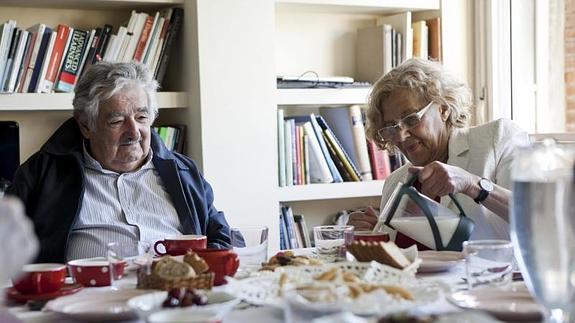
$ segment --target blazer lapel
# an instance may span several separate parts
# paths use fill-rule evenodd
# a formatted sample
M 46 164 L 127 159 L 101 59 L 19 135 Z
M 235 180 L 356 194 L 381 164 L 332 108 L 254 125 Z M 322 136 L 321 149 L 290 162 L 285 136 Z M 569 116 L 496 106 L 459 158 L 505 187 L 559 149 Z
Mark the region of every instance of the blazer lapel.
M 469 134 L 468 129 L 454 129 L 450 137 L 448 146 L 449 151 L 449 155 L 447 163 L 450 165 L 459 167 L 463 169 L 468 169 L 469 163 L 470 162 L 468 153 L 469 149 Z M 454 204 L 449 196 L 445 196 L 441 198 L 441 204 L 449 208 L 455 208 Z

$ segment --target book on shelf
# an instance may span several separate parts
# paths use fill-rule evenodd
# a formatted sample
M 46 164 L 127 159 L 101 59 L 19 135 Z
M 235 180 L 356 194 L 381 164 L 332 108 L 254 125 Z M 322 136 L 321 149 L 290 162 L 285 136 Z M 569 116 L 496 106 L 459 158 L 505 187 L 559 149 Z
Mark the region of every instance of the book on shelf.
M 369 155 L 373 178 L 375 180 L 382 180 L 386 178 L 391 172 L 389 156 L 387 150 L 383 150 L 376 145 L 373 141 L 368 141 L 368 144 L 367 144 Z
M 418 57 L 424 59 L 428 59 L 428 28 L 426 24 L 426 21 L 422 20 L 423 21 L 412 22 L 413 36 L 413 57 Z
M 302 185 L 301 178 L 302 174 L 301 173 L 301 139 L 300 141 L 301 129 L 299 125 L 295 125 L 293 131 L 293 143 L 292 141 L 293 146 L 292 150 L 294 155 L 293 161 L 294 173 L 294 185 Z
M 1 92 L 4 82 L 5 67 L 6 67 L 9 54 L 12 42 L 13 34 L 16 27 L 16 21 L 10 20 L 3 23 L 0 27 L 0 88 Z
M 353 162 L 340 143 L 329 126 L 320 114 L 316 119 L 319 125 L 322 130 L 322 134 L 328 146 L 333 153 L 332 158 L 337 158 L 343 167 L 340 169 L 340 173 L 345 171 L 347 180 L 352 181 L 360 181 L 360 174 Z
M 356 72 L 358 79 L 369 82 L 374 83 L 383 75 L 392 69 L 392 38 L 390 25 L 385 24 L 381 26 L 375 26 L 361 29 L 357 31 L 356 48 Z
M 289 244 L 287 236 L 287 229 L 285 223 L 282 207 L 280 207 L 279 218 L 279 222 L 280 242 L 280 249 L 283 250 L 289 249 Z
M 158 134 L 162 141 L 165 145 L 167 149 L 180 153 L 185 153 L 185 134 L 186 126 L 177 124 L 175 125 L 159 126 L 155 126 L 151 128 Z
M 17 49 L 21 35 L 22 30 L 16 27 L 15 27 L 13 32 L 11 36 L 11 42 L 6 62 L 6 65 L 4 70 L 3 81 L 0 85 L 0 92 L 6 92 L 9 86 L 10 78 L 11 76 Z
M 295 121 L 292 119 L 288 120 L 285 120 L 284 123 L 285 155 L 286 182 L 286 186 L 290 186 L 294 185 L 294 173 L 293 160 L 294 156 L 292 148 L 293 146 L 293 139 L 292 130 L 295 126 Z
M 278 140 L 278 183 L 280 187 L 286 186 L 286 167 L 285 144 L 285 132 L 284 125 L 285 127 L 284 116 L 285 114 L 283 109 L 277 109 L 277 126 L 278 134 L 277 132 Z
M 52 92 L 62 60 L 62 56 L 64 55 L 67 45 L 69 36 L 71 31 L 70 27 L 66 25 L 61 24 L 57 26 L 56 38 L 52 50 L 48 59 L 48 63 L 45 77 L 41 81 L 39 85 L 39 91 L 42 93 L 48 93 Z
M 37 34 L 35 40 L 34 45 L 31 51 L 31 56 L 28 65 L 23 86 L 20 92 L 35 92 L 39 76 L 46 51 L 52 31 L 53 30 L 44 24 L 36 24 L 27 30 Z
M 413 32 L 411 27 L 412 17 L 411 12 L 407 11 L 401 13 L 379 17 L 376 22 L 377 25 L 389 25 L 396 31 L 397 39 L 395 39 L 395 47 L 400 53 L 396 53 L 398 60 L 397 65 L 412 57 L 413 49 Z
M 371 180 L 371 168 L 369 162 L 369 157 L 366 144 L 365 130 L 360 106 L 356 105 L 351 106 L 331 107 L 324 107 L 320 108 L 320 114 L 325 120 L 336 137 L 352 163 L 359 172 L 360 179 L 364 181 Z
M 295 230 L 295 223 L 292 208 L 289 206 L 282 205 L 281 210 L 283 215 L 283 219 L 286 227 L 287 239 L 286 238 L 287 244 L 288 249 L 294 249 L 299 248 L 299 246 L 296 235 Z
M 299 231 L 302 238 L 303 243 L 301 246 L 305 248 L 313 247 L 312 246 L 311 241 L 307 225 L 303 214 L 295 214 L 293 215 L 296 226 L 296 230 L 298 230 Z
M 20 68 L 18 77 L 13 92 L 21 92 L 26 82 L 26 77 L 28 73 L 28 68 L 32 59 L 32 55 L 36 44 L 36 40 L 38 37 L 38 30 L 30 30 L 30 28 L 26 30 L 29 34 L 29 38 L 28 42 L 24 51 L 22 62 L 20 64 Z
M 63 60 L 63 66 L 61 70 L 56 84 L 54 90 L 61 92 L 72 92 L 76 83 L 82 63 L 89 38 L 89 33 L 75 28 L 72 32 L 68 48 Z
M 441 20 L 440 16 L 435 18 L 426 20 L 426 24 L 428 28 L 428 53 L 430 58 L 441 63 L 442 59 L 442 55 L 441 32 Z
M 157 23 L 159 13 L 158 11 L 154 17 L 146 15 L 140 36 L 137 42 L 135 50 L 133 55 L 133 59 L 139 62 L 141 62 L 145 52 L 147 44 L 149 44 L 149 38 L 155 23 Z
M 171 11 L 170 24 L 168 28 L 167 33 L 164 40 L 158 61 L 155 67 L 155 76 L 160 85 L 166 73 L 168 59 L 170 55 L 173 45 L 176 41 L 176 37 L 182 25 L 183 15 L 183 9 L 179 8 L 173 8 Z
M 27 55 L 27 51 L 29 47 L 31 40 L 31 33 L 25 30 L 21 30 L 21 35 L 18 46 L 15 56 L 10 78 L 8 84 L 6 91 L 10 93 L 14 92 L 18 87 L 19 83 L 19 79 L 22 74 L 23 68 L 23 63 Z

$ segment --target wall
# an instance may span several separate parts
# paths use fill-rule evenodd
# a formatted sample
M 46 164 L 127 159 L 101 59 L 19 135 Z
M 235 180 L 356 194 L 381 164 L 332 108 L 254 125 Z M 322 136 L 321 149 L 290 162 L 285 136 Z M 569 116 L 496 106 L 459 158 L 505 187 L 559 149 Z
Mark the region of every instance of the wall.
M 575 132 L 575 0 L 565 0 L 565 76 L 566 98 L 566 130 L 569 132 Z

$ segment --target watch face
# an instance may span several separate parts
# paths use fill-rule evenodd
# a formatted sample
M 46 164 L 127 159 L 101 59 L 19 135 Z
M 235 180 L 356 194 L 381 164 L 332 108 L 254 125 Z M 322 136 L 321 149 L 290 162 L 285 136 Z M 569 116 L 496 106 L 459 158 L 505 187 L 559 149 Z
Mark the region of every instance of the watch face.
M 490 192 L 493 190 L 493 186 L 492 182 L 485 178 L 482 178 L 479 182 L 480 187 L 484 190 Z

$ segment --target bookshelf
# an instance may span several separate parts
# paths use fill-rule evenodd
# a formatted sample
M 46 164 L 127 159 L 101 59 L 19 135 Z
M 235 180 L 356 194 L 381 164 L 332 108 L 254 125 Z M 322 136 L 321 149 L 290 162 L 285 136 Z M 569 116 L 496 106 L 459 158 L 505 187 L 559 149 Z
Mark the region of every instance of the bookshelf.
M 470 80 L 472 61 L 471 5 L 464 1 L 440 0 L 130 0 L 2 0 L 0 4 L 0 20 L 16 19 L 19 25 L 28 27 L 40 22 L 53 26 L 63 22 L 83 30 L 108 23 L 116 27 L 128 21 L 131 10 L 151 12 L 173 6 L 184 7 L 184 23 L 173 53 L 159 98 L 161 108 L 158 123 L 182 123 L 187 125 L 187 153 L 194 159 L 213 188 L 216 207 L 224 212 L 231 226 L 266 225 L 270 228 L 270 254 L 279 248 L 278 204 L 284 202 L 292 206 L 295 212 L 305 214 L 310 228 L 325 221 L 328 215 L 341 209 L 369 204 L 378 205 L 382 182 L 345 183 L 280 189 L 278 185 L 276 116 L 278 107 L 289 109 L 312 109 L 322 105 L 357 104 L 365 102 L 367 89 L 313 91 L 309 90 L 276 90 L 275 75 L 298 75 L 312 68 L 321 75 L 354 75 L 354 31 L 373 24 L 378 16 L 412 9 L 415 15 L 442 16 L 444 62 L 465 80 Z M 70 96 L 58 94 L 0 95 L 0 120 L 17 120 L 20 125 L 22 162 L 38 149 L 64 120 L 71 116 Z

